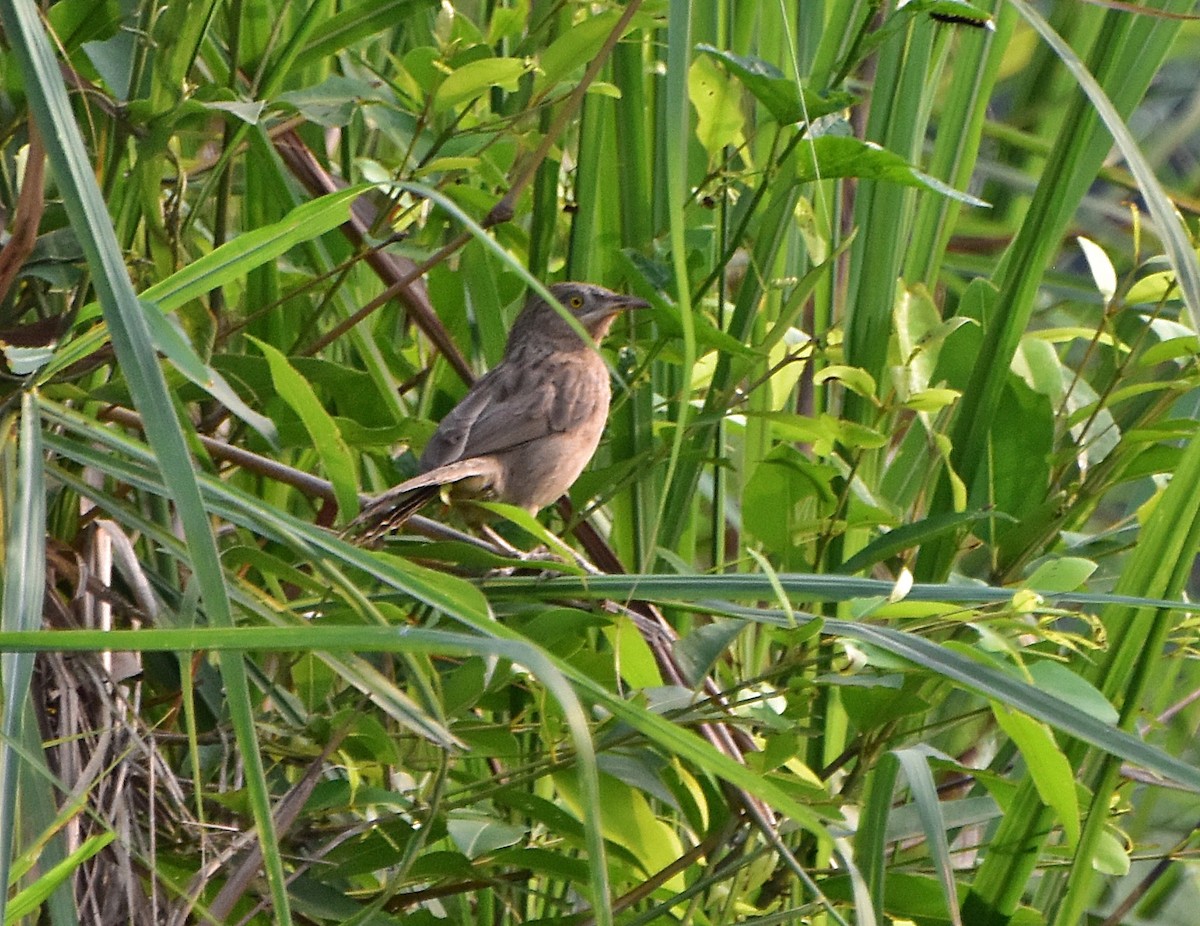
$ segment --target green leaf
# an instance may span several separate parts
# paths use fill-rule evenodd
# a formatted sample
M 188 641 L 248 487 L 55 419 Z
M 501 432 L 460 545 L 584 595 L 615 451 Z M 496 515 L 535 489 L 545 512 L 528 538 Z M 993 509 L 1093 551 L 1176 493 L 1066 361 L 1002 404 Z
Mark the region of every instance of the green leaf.
M 853 177 L 890 182 L 911 187 L 923 187 L 939 194 L 972 206 L 987 207 L 988 203 L 966 193 L 953 189 L 938 179 L 923 173 L 900 156 L 873 143 L 846 136 L 824 135 L 802 142 L 796 147 L 797 181 L 803 182 L 842 177 Z
M 721 61 L 766 108 L 778 123 L 785 124 L 812 121 L 824 115 L 847 108 L 856 101 L 856 97 L 846 92 L 832 92 L 822 95 L 798 88 L 795 81 L 787 77 L 772 64 L 756 57 L 739 55 L 702 43 L 696 49 Z
M 323 407 L 311 386 L 291 365 L 283 354 L 272 346 L 256 338 L 250 337 L 267 359 L 277 393 L 301 419 L 334 489 L 338 501 L 340 517 L 345 521 L 354 517 L 358 512 L 357 483 L 355 468 L 355 458 L 343 439 L 336 423 Z
M 620 11 L 613 10 L 588 16 L 563 31 L 538 57 L 538 70 L 533 90 L 535 96 L 540 96 L 590 61 L 598 54 L 622 15 Z M 654 21 L 644 14 L 635 14 L 628 25 L 626 33 L 638 26 L 644 26 Z
M 1119 718 L 1118 712 L 1092 684 L 1061 663 L 1051 660 L 1038 660 L 1028 665 L 1028 670 L 1037 686 L 1105 723 L 1116 724 Z
M 102 41 L 90 41 L 83 44 L 82 48 L 88 59 L 111 91 L 115 99 L 123 103 L 128 101 L 131 80 L 139 49 L 131 30 L 122 29 L 112 36 Z
M 6 922 L 15 922 L 37 910 L 57 888 L 72 876 L 78 868 L 110 844 L 116 837 L 115 832 L 109 831 L 86 839 L 67 857 L 42 874 L 33 882 L 14 895 L 6 909 Z
M 1151 366 L 1161 363 L 1186 358 L 1193 358 L 1200 353 L 1200 338 L 1195 335 L 1187 335 L 1179 337 L 1170 338 L 1148 347 L 1137 358 L 1138 366 Z M 1147 384 L 1161 387 L 1164 384 Z
M 343 7 L 341 11 L 317 24 L 309 36 L 306 44 L 296 63 L 301 66 L 308 62 L 323 60 L 364 39 L 393 29 L 402 16 L 425 7 L 436 6 L 436 0 L 367 0 L 359 3 Z
M 962 394 L 959 390 L 942 388 L 931 388 L 910 394 L 902 403 L 905 408 L 920 412 L 935 413 L 956 403 Z
M 866 398 L 874 398 L 876 391 L 876 385 L 872 376 L 863 368 L 834 364 L 825 367 L 817 372 L 813 377 L 814 384 L 818 385 L 833 380 L 840 382 L 851 391 Z
M 748 418 L 762 419 L 771 422 L 773 433 L 778 437 L 790 440 L 812 443 L 817 456 L 827 456 L 837 444 L 848 447 L 874 449 L 885 446 L 888 442 L 887 435 L 868 427 L 824 413 L 815 418 L 787 412 L 765 411 L 752 411 L 747 413 Z
M 860 571 L 888 558 L 910 549 L 917 548 L 931 539 L 958 532 L 983 518 L 995 514 L 976 511 L 969 511 L 931 516 L 915 523 L 902 525 L 878 537 L 840 566 L 836 571 L 848 574 Z
M 294 108 L 309 121 L 328 128 L 346 126 L 364 104 L 390 101 L 391 95 L 380 85 L 338 75 L 330 75 L 320 84 L 279 94 L 278 100 Z
M 1053 592 L 1070 591 L 1080 588 L 1097 569 L 1097 564 L 1089 560 L 1077 557 L 1056 557 L 1039 565 L 1023 584 L 1028 588 Z
M 805 519 L 800 507 L 814 511 L 817 518 L 831 512 L 837 498 L 831 485 L 837 474 L 833 468 L 809 461 L 787 444 L 773 450 L 751 473 L 743 494 L 743 528 L 758 539 L 772 552 L 783 555 L 791 554 L 796 548 L 796 536 Z
M 183 375 L 224 404 L 229 410 L 255 429 L 272 445 L 277 445 L 278 436 L 274 423 L 266 416 L 250 408 L 219 373 L 201 360 L 175 319 L 166 315 L 156 307 L 143 302 L 145 318 L 154 344 Z
M 1017 746 L 1025 762 L 1038 793 L 1046 804 L 1053 809 L 1062 824 L 1067 845 L 1072 848 L 1078 841 L 1080 833 L 1079 809 L 1073 770 L 1047 726 L 1021 713 L 1013 711 L 997 702 L 992 702 L 992 712 L 998 724 Z
M 229 113 L 248 125 L 257 125 L 265 107 L 264 101 L 212 101 L 202 103 L 203 107 L 213 111 Z
M 442 81 L 434 95 L 433 106 L 436 111 L 444 111 L 464 102 L 474 99 L 492 87 L 498 87 L 515 92 L 520 77 L 533 69 L 529 61 L 513 58 L 487 58 L 471 62 L 455 70 Z
M 1051 452 L 1054 440 L 1053 406 L 1050 399 L 1030 388 L 1016 376 L 1010 374 L 1002 394 L 1007 414 L 999 416 L 995 424 L 988 464 L 981 477 L 987 481 L 987 496 L 998 510 L 1018 518 L 1034 509 L 1043 501 L 1049 482 Z
M 639 861 L 642 868 L 646 873 L 662 871 L 682 855 L 683 849 L 676 832 L 659 819 L 642 793 L 605 773 L 600 779 L 601 806 L 605 809 L 602 825 L 604 835 L 614 843 L 626 849 Z M 554 779 L 563 802 L 578 816 L 583 812 L 574 776 L 555 774 Z M 682 890 L 685 886 L 681 871 L 663 886 L 673 890 Z
M 497 850 L 515 845 L 527 836 L 527 828 L 471 810 L 459 809 L 449 812 L 446 822 L 447 833 L 463 855 L 472 859 L 491 854 Z
M 711 160 L 717 159 L 725 146 L 739 146 L 743 141 L 742 128 L 745 120 L 739 103 L 736 83 L 717 68 L 709 57 L 697 57 L 689 69 L 688 89 L 690 101 L 697 111 L 696 135 Z
M 602 630 L 616 656 L 621 678 L 634 689 L 644 689 L 661 685 L 663 680 L 652 650 L 633 622 L 626 617 L 619 617 Z
M 1146 276 L 1140 279 L 1133 285 L 1125 296 L 1125 302 L 1130 305 L 1143 304 L 1158 304 L 1169 299 L 1180 299 L 1181 295 L 1176 283 L 1176 277 L 1173 271 L 1160 271 Z
M 1099 872 L 1117 877 L 1124 877 L 1130 872 L 1131 860 L 1128 839 L 1107 826 L 1099 837 L 1095 852 L 1092 857 L 1092 865 Z
M 718 618 L 709 623 L 700 625 L 677 641 L 672 648 L 675 656 L 689 683 L 698 686 L 745 628 L 744 622 L 724 620 Z

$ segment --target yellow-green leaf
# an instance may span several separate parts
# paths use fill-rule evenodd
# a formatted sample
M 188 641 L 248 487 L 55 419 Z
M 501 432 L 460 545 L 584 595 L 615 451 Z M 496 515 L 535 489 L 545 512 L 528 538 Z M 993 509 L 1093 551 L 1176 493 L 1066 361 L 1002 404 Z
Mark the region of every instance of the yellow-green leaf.
M 296 413 L 313 442 L 313 446 L 333 487 L 343 520 L 351 518 L 358 513 L 357 486 L 353 455 L 343 438 L 334 420 L 323 407 L 311 386 L 295 369 L 281 352 L 272 346 L 256 338 L 250 337 L 260 350 L 268 362 L 273 384 L 280 398 Z

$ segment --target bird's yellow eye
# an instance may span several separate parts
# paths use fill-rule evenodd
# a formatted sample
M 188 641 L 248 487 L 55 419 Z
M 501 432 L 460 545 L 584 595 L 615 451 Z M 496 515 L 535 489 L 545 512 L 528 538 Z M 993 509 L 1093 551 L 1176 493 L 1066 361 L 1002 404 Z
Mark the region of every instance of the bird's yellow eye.
M 574 295 L 569 300 L 569 304 L 571 308 L 576 309 L 580 308 L 582 306 L 584 301 L 582 297 L 578 295 Z

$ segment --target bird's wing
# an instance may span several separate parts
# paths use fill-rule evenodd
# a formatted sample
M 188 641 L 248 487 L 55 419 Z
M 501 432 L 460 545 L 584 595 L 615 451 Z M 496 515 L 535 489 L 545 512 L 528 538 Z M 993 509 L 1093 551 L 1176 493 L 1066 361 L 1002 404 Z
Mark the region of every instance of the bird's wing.
M 542 364 L 509 363 L 503 362 L 476 383 L 464 398 L 442 421 L 421 458 L 422 469 L 431 469 L 457 460 L 502 452 L 533 440 L 570 430 L 588 418 L 606 397 L 607 369 L 600 368 L 602 379 L 598 378 L 591 362 L 571 358 L 567 361 L 546 358 Z

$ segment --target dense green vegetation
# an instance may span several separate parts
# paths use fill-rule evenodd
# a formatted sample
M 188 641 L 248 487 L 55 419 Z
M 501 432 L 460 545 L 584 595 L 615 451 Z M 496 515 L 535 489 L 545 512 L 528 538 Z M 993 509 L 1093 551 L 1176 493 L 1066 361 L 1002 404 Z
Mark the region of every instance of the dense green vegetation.
M 5 923 L 821 923 L 1193 923 L 1197 901 L 1196 608 L 1185 604 L 1200 535 L 1198 158 L 1196 5 L 850 0 L 583 3 L 579 0 L 195 0 L 0 0 L 0 494 L 5 522 L 0 671 L 0 870 L 8 886 Z M 500 508 L 496 529 L 537 560 L 515 557 L 436 505 L 376 551 L 340 537 L 364 497 L 402 480 L 440 417 L 501 354 L 506 331 L 530 284 L 589 279 L 651 300 L 608 338 L 615 401 L 605 441 L 569 500 L 538 519 Z

